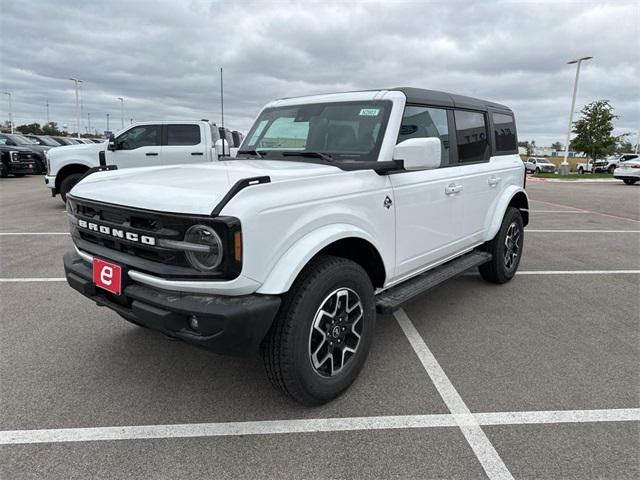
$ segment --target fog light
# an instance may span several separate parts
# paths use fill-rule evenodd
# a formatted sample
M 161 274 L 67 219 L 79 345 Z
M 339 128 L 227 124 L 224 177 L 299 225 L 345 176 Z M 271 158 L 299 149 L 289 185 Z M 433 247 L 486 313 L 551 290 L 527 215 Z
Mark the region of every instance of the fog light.
M 194 315 L 193 315 L 189 317 L 189 325 L 191 329 L 197 331 L 198 329 L 198 320 L 196 316 Z

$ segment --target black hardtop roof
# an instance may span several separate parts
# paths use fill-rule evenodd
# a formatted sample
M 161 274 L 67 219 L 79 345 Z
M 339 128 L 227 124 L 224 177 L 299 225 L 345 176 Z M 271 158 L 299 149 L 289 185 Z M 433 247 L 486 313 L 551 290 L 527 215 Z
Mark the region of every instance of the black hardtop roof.
M 440 106 L 487 110 L 488 108 L 512 112 L 510 108 L 504 105 L 484 100 L 445 92 L 411 87 L 396 87 L 388 90 L 402 91 L 407 98 L 407 103 L 427 104 Z

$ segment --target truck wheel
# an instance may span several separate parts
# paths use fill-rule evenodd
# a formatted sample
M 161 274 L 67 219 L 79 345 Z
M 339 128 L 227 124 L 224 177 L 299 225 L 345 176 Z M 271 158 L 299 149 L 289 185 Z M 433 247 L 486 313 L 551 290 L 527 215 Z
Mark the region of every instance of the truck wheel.
M 635 179 L 623 179 L 624 183 L 628 185 L 632 185 L 636 183 L 638 181 Z
M 540 173 L 540 169 L 538 168 L 535 169 L 535 174 L 539 174 Z
M 373 289 L 369 276 L 360 265 L 347 259 L 330 256 L 320 256 L 306 267 L 285 296 L 277 317 L 262 345 L 262 352 L 267 375 L 274 386 L 290 397 L 305 405 L 317 405 L 325 403 L 340 395 L 355 380 L 365 361 L 372 341 L 376 317 Z
M 82 178 L 83 174 L 79 173 L 74 173 L 76 174 L 71 174 L 65 177 L 60 184 L 59 191 L 62 199 L 66 204 L 66 196 L 70 191 L 78 182 Z
M 608 172 L 609 174 L 613 174 L 615 169 L 616 169 L 616 165 L 611 165 L 610 167 L 609 165 Z
M 8 170 L 6 166 L 2 163 L 0 163 L 0 178 L 7 178 L 8 176 Z
M 578 172 L 580 175 L 584 174 L 584 170 L 581 166 L 578 170 Z
M 513 207 L 509 207 L 506 212 L 499 231 L 495 237 L 485 245 L 485 250 L 492 254 L 492 260 L 480 266 L 479 271 L 483 279 L 490 282 L 501 284 L 505 283 L 512 279 L 516 272 L 521 258 L 523 249 L 524 231 L 523 221 L 520 211 Z

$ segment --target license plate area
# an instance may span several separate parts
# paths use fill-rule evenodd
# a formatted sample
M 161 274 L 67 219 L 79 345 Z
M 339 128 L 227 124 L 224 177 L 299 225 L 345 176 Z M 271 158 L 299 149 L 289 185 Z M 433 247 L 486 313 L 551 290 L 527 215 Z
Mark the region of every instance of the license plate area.
M 122 287 L 122 267 L 116 264 L 93 257 L 92 274 L 93 283 L 98 287 L 116 295 L 121 295 Z

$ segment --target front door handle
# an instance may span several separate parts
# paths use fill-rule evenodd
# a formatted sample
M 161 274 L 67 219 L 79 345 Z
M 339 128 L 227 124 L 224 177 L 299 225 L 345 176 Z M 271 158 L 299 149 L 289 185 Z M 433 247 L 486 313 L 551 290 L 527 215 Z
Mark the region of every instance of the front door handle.
M 202 156 L 203 154 L 203 152 L 191 152 L 191 155 L 194 156 Z
M 492 176 L 490 178 L 489 176 L 488 182 L 487 180 L 489 186 L 493 187 L 500 183 L 501 179 L 500 177 Z
M 146 156 L 158 156 L 158 153 L 156 152 L 148 152 L 147 151 Z
M 463 187 L 462 185 L 458 184 L 454 184 L 452 183 L 445 187 L 445 193 L 448 195 L 454 195 L 462 191 Z

